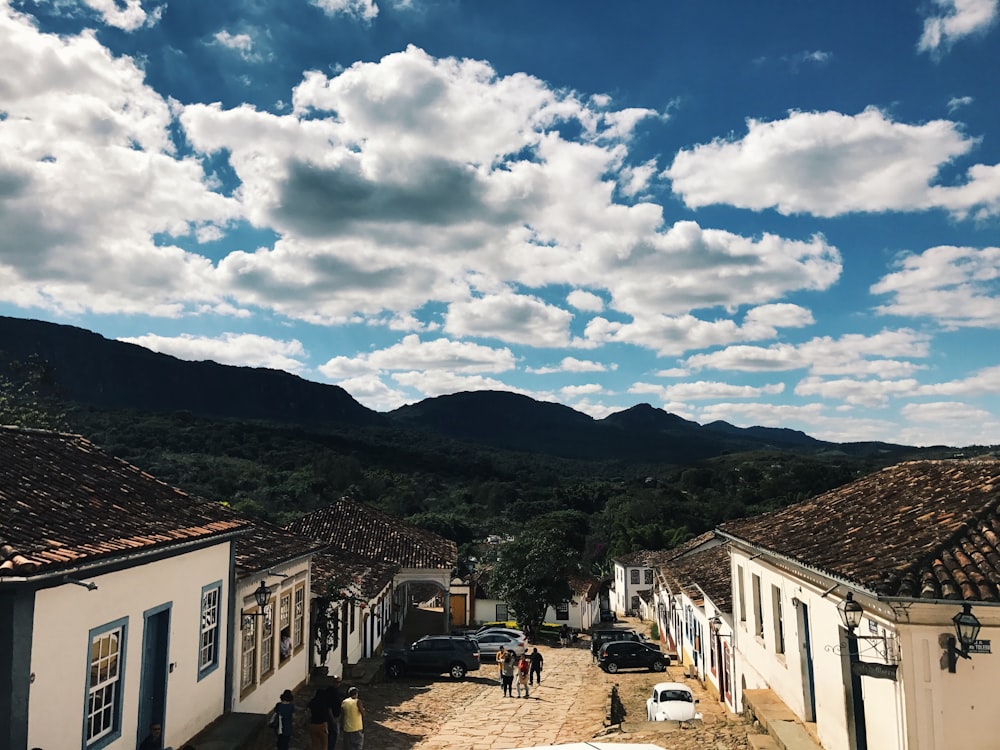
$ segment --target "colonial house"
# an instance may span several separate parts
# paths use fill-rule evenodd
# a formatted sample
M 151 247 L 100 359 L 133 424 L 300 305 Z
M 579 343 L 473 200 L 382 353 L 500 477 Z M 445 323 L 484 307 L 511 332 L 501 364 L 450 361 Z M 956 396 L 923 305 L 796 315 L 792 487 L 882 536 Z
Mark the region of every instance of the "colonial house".
M 237 657 L 234 661 L 227 705 L 231 711 L 262 714 L 271 709 L 284 689 L 297 687 L 308 678 L 310 665 L 309 641 L 310 623 L 310 561 L 312 556 L 326 545 L 292 533 L 264 521 L 255 520 L 248 532 L 237 540 L 235 552 L 236 586 L 235 605 L 232 612 L 232 632 L 237 635 Z
M 718 532 L 730 541 L 738 701 L 752 708 L 759 695 L 779 699 L 816 735 L 826 750 L 874 748 L 881 750 L 985 750 L 998 747 L 1000 717 L 991 700 L 1000 688 L 1000 657 L 991 653 L 991 641 L 1000 624 L 1000 462 L 990 460 L 912 461 L 890 467 L 804 502 L 774 512 L 721 525 Z
M 393 634 L 392 607 L 393 582 L 400 569 L 398 564 L 383 560 L 373 560 L 330 546 L 314 556 L 312 574 L 313 665 L 322 668 L 331 674 L 342 675 L 348 666 L 379 653 L 385 639 Z
M 664 562 L 657 567 L 658 588 L 657 595 L 658 622 L 668 624 L 661 629 L 681 664 L 687 665 L 688 674 L 696 677 L 710 688 L 731 710 L 735 711 L 735 703 L 732 631 L 730 562 L 728 546 L 711 533 L 697 548 Z
M 450 599 L 449 595 L 452 576 L 458 560 L 457 545 L 452 541 L 388 515 L 371 507 L 346 498 L 341 498 L 335 502 L 293 521 L 286 527 L 289 531 L 326 543 L 337 549 L 349 550 L 363 559 L 396 564 L 398 568 L 393 581 L 393 598 L 390 609 L 393 629 L 402 629 L 403 621 L 411 604 L 410 587 L 416 584 L 431 584 L 439 591 L 443 605 L 443 614 L 436 632 L 449 633 L 451 626 Z
M 613 559 L 613 577 L 610 594 L 610 607 L 616 615 L 621 616 L 631 613 L 636 615 L 640 612 L 640 593 L 653 591 L 654 574 L 652 561 L 657 553 L 646 550 L 621 555 Z
M 571 599 L 547 608 L 543 619 L 545 623 L 565 624 L 577 631 L 587 631 L 600 622 L 601 611 L 599 598 L 600 580 L 591 576 L 577 575 L 570 578 L 569 582 L 572 593 Z M 489 571 L 483 571 L 472 577 L 468 583 L 458 582 L 453 583 L 453 601 L 456 593 L 460 596 L 470 588 L 475 592 L 473 616 L 468 626 L 494 621 L 506 621 L 514 618 L 507 603 L 492 596 L 489 589 Z
M 165 745 L 180 746 L 226 711 L 227 678 L 234 639 L 232 626 L 236 592 L 232 563 L 234 542 L 249 524 L 218 503 L 195 497 L 167 485 L 78 436 L 7 427 L 0 430 L 0 746 L 7 750 L 34 748 L 82 748 L 86 750 L 134 750 L 154 721 L 162 724 Z

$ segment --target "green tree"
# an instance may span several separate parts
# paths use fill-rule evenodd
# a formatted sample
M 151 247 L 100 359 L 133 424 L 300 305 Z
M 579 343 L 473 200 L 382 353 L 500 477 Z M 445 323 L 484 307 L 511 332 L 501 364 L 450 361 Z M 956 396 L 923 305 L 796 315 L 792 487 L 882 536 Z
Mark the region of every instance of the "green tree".
M 37 355 L 33 355 L 26 361 L 13 360 L 4 362 L 0 352 L 0 424 L 4 424 L 43 429 L 65 429 L 63 406 L 53 395 L 53 378 L 50 366 Z
M 491 592 L 508 605 L 517 621 L 523 625 L 530 622 L 541 623 L 547 608 L 569 600 L 572 596 L 569 578 L 579 570 L 579 554 L 567 545 L 563 534 L 557 531 L 523 533 L 493 549 L 488 559 Z

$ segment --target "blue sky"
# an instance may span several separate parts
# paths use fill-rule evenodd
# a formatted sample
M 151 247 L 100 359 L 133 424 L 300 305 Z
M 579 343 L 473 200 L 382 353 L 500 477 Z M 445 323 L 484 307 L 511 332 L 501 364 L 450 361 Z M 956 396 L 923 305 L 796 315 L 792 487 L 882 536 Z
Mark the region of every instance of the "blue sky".
M 599 418 L 643 401 L 696 421 L 789 427 L 832 441 L 883 440 L 919 445 L 1000 444 L 1000 49 L 999 0 L 925 0 L 921 2 L 663 2 L 376 0 L 0 0 L 0 314 L 69 323 L 187 359 L 286 369 L 310 380 L 337 384 L 378 412 L 460 390 L 501 389 L 565 404 Z

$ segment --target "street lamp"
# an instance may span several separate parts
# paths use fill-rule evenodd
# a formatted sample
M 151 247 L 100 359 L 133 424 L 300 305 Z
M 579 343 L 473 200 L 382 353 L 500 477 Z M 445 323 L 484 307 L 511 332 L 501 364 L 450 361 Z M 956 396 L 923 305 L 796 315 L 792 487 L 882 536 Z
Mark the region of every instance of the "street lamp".
M 249 618 L 260 617 L 265 616 L 264 609 L 270 598 L 271 592 L 263 579 L 258 588 L 254 591 L 253 595 L 260 611 L 256 612 L 248 612 L 241 608 L 241 628 L 242 630 Z
M 855 631 L 860 624 L 863 614 L 863 610 L 860 604 L 854 600 L 852 592 L 847 592 L 846 597 L 836 606 L 847 634 L 848 659 L 848 669 L 850 677 L 851 693 L 851 712 L 849 723 L 853 725 L 854 744 L 852 750 L 867 750 L 867 739 L 865 709 L 863 699 L 861 677 L 857 666 L 860 662 L 858 639 Z
M 946 654 L 949 673 L 956 673 L 957 658 L 971 659 L 970 647 L 977 639 L 982 625 L 971 611 L 971 604 L 963 603 L 963 610 L 952 618 L 956 636 L 946 636 Z M 956 642 L 961 644 L 961 649 L 957 647 Z

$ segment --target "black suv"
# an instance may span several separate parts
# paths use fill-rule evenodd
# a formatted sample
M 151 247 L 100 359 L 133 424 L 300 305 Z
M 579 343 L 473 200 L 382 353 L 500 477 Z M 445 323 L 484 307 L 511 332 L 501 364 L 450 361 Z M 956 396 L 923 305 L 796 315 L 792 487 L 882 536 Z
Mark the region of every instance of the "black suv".
M 480 670 L 480 655 L 478 645 L 470 638 L 463 636 L 424 636 L 405 648 L 387 650 L 382 657 L 386 673 L 389 677 L 396 678 L 400 677 L 408 672 L 430 674 L 438 674 L 447 673 L 455 679 L 462 679 L 468 671 Z
M 601 647 L 598 657 L 598 664 L 606 671 L 610 673 L 617 673 L 620 669 L 629 668 L 644 668 L 654 672 L 663 672 L 670 663 L 669 655 L 663 653 L 657 645 L 636 641 L 610 641 Z
M 613 641 L 628 641 L 641 642 L 645 639 L 633 630 L 621 629 L 604 629 L 591 632 L 591 648 L 592 654 L 596 659 L 599 654 L 602 646 L 606 643 Z

